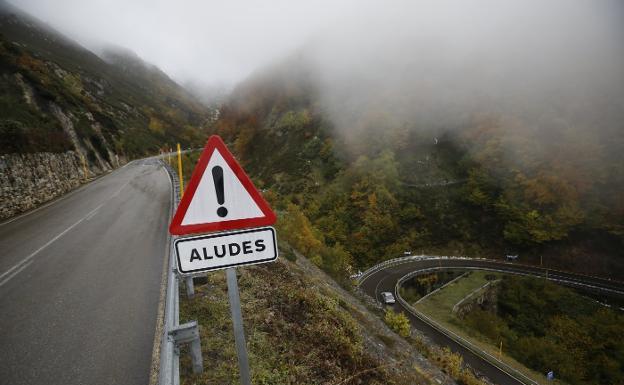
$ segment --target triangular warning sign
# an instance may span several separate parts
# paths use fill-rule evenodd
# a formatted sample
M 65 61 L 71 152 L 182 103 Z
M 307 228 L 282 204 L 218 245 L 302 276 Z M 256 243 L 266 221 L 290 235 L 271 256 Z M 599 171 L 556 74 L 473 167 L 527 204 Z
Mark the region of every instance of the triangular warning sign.
M 171 234 L 180 235 L 205 232 L 229 230 L 270 225 L 276 221 L 276 216 L 235 159 L 219 136 L 213 135 L 209 139 L 201 155 L 171 223 L 169 229 Z

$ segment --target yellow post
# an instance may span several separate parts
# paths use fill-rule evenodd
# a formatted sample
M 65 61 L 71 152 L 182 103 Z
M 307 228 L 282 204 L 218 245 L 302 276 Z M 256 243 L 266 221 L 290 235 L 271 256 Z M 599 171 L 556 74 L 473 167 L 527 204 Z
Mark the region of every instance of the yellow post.
M 502 349 L 503 343 L 501 339 L 499 350 L 499 360 L 502 360 Z
M 182 169 L 182 165 L 181 150 L 179 142 L 177 145 L 178 163 L 178 169 L 180 188 L 180 197 L 184 196 L 183 195 L 184 189 L 183 178 Z
M 84 156 L 81 154 L 80 153 L 83 169 L 85 182 L 87 180 L 88 176 L 86 165 L 86 162 Z

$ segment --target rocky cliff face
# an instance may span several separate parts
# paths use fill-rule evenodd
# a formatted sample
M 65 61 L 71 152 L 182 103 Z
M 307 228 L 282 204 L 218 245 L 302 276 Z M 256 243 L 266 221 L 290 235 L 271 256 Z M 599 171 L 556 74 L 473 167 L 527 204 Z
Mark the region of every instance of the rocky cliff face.
M 105 60 L 21 10 L 0 0 L 0 154 L 75 151 L 84 156 L 88 164 L 101 170 L 117 167 L 116 155 L 137 158 L 157 152 L 161 148 L 179 142 L 185 147 L 199 145 L 204 142 L 210 120 L 210 109 L 201 105 L 186 91 L 156 67 L 143 61 L 133 53 L 119 48 L 111 48 L 106 51 Z
M 198 104 L 191 95 L 156 67 L 143 61 L 131 52 L 113 46 L 102 53 L 105 60 L 15 6 L 0 0 L 0 219 L 7 218 L 33 208 L 71 190 L 87 179 L 111 170 L 124 164 L 127 158 L 140 158 L 179 142 L 183 147 L 196 146 L 204 142 L 210 120 L 210 109 Z
M 5 219 L 36 207 L 77 187 L 82 183 L 104 170 L 94 167 L 88 168 L 87 164 L 79 154 L 73 151 L 61 153 L 43 153 L 9 154 L 0 155 L 0 219 Z

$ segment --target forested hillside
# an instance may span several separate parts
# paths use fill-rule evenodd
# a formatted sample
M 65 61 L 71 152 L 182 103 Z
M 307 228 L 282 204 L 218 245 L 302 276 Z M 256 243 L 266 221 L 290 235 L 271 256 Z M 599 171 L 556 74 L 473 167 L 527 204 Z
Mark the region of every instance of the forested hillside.
M 510 113 L 471 115 L 452 124 L 415 119 L 401 120 L 384 110 L 382 103 L 362 111 L 350 108 L 350 100 L 343 100 L 331 106 L 333 117 L 319 96 L 320 92 L 315 74 L 305 64 L 295 60 L 278 65 L 256 75 L 240 86 L 222 109 L 217 131 L 233 146 L 234 151 L 280 211 L 281 236 L 335 276 L 342 277 L 380 261 L 402 255 L 405 251 L 492 257 L 499 258 L 508 252 L 519 253 L 524 262 L 539 263 L 541 255 L 550 266 L 610 275 L 622 270 L 621 248 L 624 238 L 624 131 L 617 99 L 596 97 L 597 111 L 609 111 L 608 115 L 583 115 L 583 111 L 552 110 L 537 120 Z M 350 129 L 348 136 L 336 129 L 335 110 L 342 111 Z
M 621 337 L 624 327 L 624 318 L 618 310 L 608 307 L 573 290 L 547 281 L 528 277 L 506 276 L 502 279 L 497 300 L 497 312 L 488 312 L 477 307 L 466 316 L 464 328 L 474 332 L 495 346 L 502 340 L 508 351 L 514 358 L 528 366 L 544 373 L 557 367 L 559 377 L 571 384 L 621 384 L 624 380 L 624 371 L 621 364 L 624 353 L 624 343 Z
M 144 62 L 131 52 L 116 48 L 107 49 L 101 55 L 103 59 L 60 34 L 38 20 L 4 2 L 0 2 L 0 147 L 1 153 L 54 152 L 76 150 L 86 156 L 91 163 L 113 163 L 112 158 L 116 155 L 132 158 L 155 152 L 166 144 L 196 145 L 203 141 L 209 110 L 193 101 L 190 95 L 156 67 Z

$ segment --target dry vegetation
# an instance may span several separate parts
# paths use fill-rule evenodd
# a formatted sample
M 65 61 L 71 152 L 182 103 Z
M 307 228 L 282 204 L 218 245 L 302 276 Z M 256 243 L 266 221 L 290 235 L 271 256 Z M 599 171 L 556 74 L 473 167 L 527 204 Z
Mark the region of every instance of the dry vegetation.
M 408 359 L 404 362 L 392 360 L 373 354 L 368 346 L 371 331 L 365 331 L 352 306 L 325 287 L 317 285 L 293 263 L 284 260 L 267 265 L 239 269 L 239 282 L 247 342 L 251 365 L 253 384 L 429 384 L 427 370 L 414 368 Z M 183 384 L 235 384 L 238 380 L 238 367 L 234 345 L 224 272 L 208 274 L 208 284 L 197 287 L 197 298 L 183 301 L 181 305 L 181 320 L 196 319 L 200 322 L 205 371 L 201 376 L 191 375 L 188 355 L 183 355 Z M 397 338 L 390 333 L 383 339 L 390 345 Z M 374 330 L 383 335 L 388 333 L 382 330 Z

